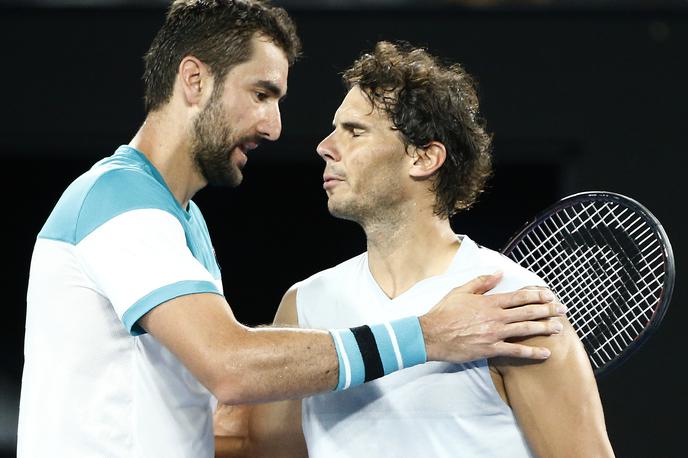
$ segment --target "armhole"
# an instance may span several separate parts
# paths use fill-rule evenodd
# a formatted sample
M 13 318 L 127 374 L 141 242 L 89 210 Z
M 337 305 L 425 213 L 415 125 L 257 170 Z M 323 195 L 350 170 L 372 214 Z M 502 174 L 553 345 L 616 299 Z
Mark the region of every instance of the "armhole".
M 302 296 L 303 282 L 298 282 L 291 287 L 296 290 L 295 297 L 295 305 L 297 317 L 297 323 L 298 327 L 305 328 L 310 327 L 306 318 L 303 308 L 300 304 L 300 297 Z
M 287 290 L 283 296 L 273 322 L 276 326 L 295 327 L 303 327 L 298 305 L 298 284 L 295 284 Z M 281 314 L 287 315 L 287 320 L 278 320 Z M 293 310 L 285 310 L 285 307 L 291 307 L 290 303 L 293 299 Z

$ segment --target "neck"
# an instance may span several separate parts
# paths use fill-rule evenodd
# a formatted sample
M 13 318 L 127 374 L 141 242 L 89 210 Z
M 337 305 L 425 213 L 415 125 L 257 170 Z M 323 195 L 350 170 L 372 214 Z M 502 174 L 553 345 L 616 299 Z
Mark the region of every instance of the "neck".
M 144 154 L 160 173 L 171 192 L 182 208 L 186 209 L 189 201 L 197 191 L 203 188 L 206 184 L 196 169 L 191 156 L 191 146 L 187 129 L 178 127 L 189 125 L 182 119 L 177 119 L 170 113 L 163 111 L 150 113 L 141 127 L 129 144 L 132 147 Z
M 369 266 L 371 273 L 378 284 L 388 297 L 393 298 L 399 295 L 421 280 L 445 273 L 451 262 L 460 244 L 450 225 L 449 220 L 433 215 L 431 207 L 423 211 L 413 206 L 404 210 L 395 209 L 393 214 L 386 215 L 373 222 L 367 222 L 363 226 L 367 239 Z

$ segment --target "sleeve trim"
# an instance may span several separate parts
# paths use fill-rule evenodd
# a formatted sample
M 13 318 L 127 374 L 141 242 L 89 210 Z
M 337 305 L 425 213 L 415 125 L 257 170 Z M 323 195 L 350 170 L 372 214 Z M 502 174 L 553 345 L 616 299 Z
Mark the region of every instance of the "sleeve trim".
M 200 293 L 213 293 L 222 295 L 215 284 L 209 281 L 197 280 L 187 280 L 178 282 L 156 289 L 139 300 L 126 310 L 122 317 L 122 321 L 129 333 L 133 336 L 145 334 L 146 332 L 137 322 L 141 317 L 157 306 L 174 298 L 186 295 Z

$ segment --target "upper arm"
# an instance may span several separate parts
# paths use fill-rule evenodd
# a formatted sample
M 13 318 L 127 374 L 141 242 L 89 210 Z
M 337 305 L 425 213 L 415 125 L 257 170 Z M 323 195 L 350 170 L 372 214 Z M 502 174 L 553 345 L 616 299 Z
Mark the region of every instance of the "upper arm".
M 268 457 L 272 456 L 289 457 L 307 457 L 307 451 L 301 425 L 301 400 L 288 400 L 276 402 L 239 406 L 219 406 L 215 416 L 216 457 L 246 456 L 255 457 Z M 282 327 L 298 327 L 298 317 L 296 303 L 296 288 L 292 287 L 284 296 L 275 315 L 274 325 Z M 225 452 L 220 451 L 225 446 Z
M 138 173 L 117 170 L 102 175 L 96 182 L 65 199 L 42 232 L 42 236 L 63 239 L 73 244 L 80 266 L 96 290 L 108 299 L 126 328 L 134 335 L 142 333 L 138 320 L 153 308 L 173 298 L 196 293 L 221 293 L 219 282 L 219 271 L 210 250 L 198 250 L 196 257 L 189 247 L 184 225 L 172 198 L 158 189 L 161 185 L 151 178 Z M 69 235 L 58 230 L 63 226 L 74 227 Z M 71 224 L 60 224 L 66 218 Z
M 521 343 L 547 347 L 552 351 L 548 360 L 537 362 L 506 359 L 494 360 L 493 364 L 502 375 L 508 401 L 526 438 L 536 455 L 549 457 L 570 456 L 614 456 L 607 435 L 602 407 L 595 379 L 585 350 L 569 321 L 562 317 L 557 319 L 562 321 L 563 327 L 561 333 L 549 336 L 537 336 L 526 339 Z
M 152 309 L 138 320 L 139 324 L 177 357 L 193 375 L 219 399 L 228 397 L 227 390 L 240 390 L 242 386 L 241 368 L 231 366 L 237 362 L 244 346 L 242 342 L 249 330 L 236 320 L 231 309 L 223 296 L 216 294 L 189 294 L 174 298 Z M 228 349 L 232 349 L 231 356 Z

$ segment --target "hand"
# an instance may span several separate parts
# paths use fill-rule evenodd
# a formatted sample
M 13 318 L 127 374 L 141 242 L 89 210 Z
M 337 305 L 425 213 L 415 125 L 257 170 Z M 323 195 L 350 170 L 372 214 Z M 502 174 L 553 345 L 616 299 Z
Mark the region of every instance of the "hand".
M 213 420 L 213 426 L 215 438 L 215 458 L 223 458 L 242 457 L 247 456 L 250 443 L 249 426 L 249 418 L 252 406 L 246 405 L 239 405 L 233 406 L 222 404 L 218 404 Z
M 227 405 L 219 403 L 213 417 L 213 428 L 216 436 L 248 437 L 249 433 L 249 420 L 251 405 Z
M 548 289 L 524 289 L 509 293 L 494 294 L 486 296 L 484 293 L 495 287 L 501 279 L 501 274 L 481 276 L 451 291 L 434 307 L 426 314 L 419 318 L 425 341 L 428 360 L 444 361 L 458 363 L 501 356 L 535 359 L 547 359 L 550 354 L 549 349 L 506 342 L 507 338 L 540 335 L 548 335 L 561 332 L 562 326 L 559 320 L 543 320 L 547 318 L 561 315 L 566 312 L 566 308 L 555 300 L 554 296 Z

